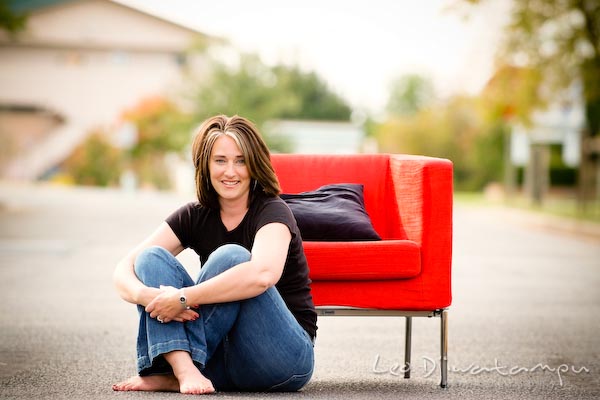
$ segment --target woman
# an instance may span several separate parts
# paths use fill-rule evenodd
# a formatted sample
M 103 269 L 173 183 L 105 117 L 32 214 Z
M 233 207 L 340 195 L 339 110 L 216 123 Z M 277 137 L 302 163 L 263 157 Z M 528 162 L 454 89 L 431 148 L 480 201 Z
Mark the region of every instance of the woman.
M 123 299 L 138 306 L 140 318 L 137 346 L 139 375 L 113 386 L 113 390 L 168 391 L 195 394 L 211 393 L 217 390 L 256 391 L 297 391 L 310 380 L 314 364 L 313 342 L 316 332 L 316 315 L 309 286 L 308 269 L 298 228 L 290 210 L 278 196 L 280 187 L 269 158 L 269 151 L 253 124 L 242 117 L 215 116 L 205 121 L 196 136 L 192 147 L 198 201 L 182 206 L 165 220 L 158 229 L 120 261 L 114 273 L 115 286 Z M 194 282 L 174 256 L 189 247 L 196 251 L 200 257 L 202 267 L 198 280 Z

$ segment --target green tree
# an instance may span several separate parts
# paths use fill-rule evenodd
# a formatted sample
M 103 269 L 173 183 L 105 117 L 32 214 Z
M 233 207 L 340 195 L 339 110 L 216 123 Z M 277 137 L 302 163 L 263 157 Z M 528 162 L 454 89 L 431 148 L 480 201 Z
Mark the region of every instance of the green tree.
M 264 64 L 256 54 L 241 54 L 237 65 L 233 68 L 213 59 L 209 60 L 209 73 L 201 77 L 189 76 L 184 95 L 191 107 L 194 120 L 201 121 L 215 114 L 241 115 L 253 121 L 263 132 L 271 151 L 289 152 L 290 144 L 276 135 L 268 135 L 263 123 L 273 119 L 307 119 L 330 120 L 350 120 L 351 108 L 341 97 L 331 91 L 323 80 L 313 72 L 303 73 L 298 67 L 281 65 L 270 67 Z
M 431 81 L 421 75 L 415 74 L 408 74 L 400 77 L 393 81 L 391 86 L 389 98 L 387 103 L 386 110 L 390 115 L 414 115 L 425 107 L 430 105 L 434 98 L 434 90 Z
M 435 95 L 432 83 L 422 76 L 411 74 L 397 78 L 391 90 L 387 107 L 388 115 L 387 120 L 381 124 L 376 124 L 370 128 L 378 142 L 381 150 L 385 152 L 416 154 L 447 158 L 453 161 L 456 187 L 462 190 L 481 190 L 488 182 L 499 180 L 502 169 L 502 140 L 501 133 L 486 122 L 486 116 L 482 111 L 479 99 L 455 96 L 447 101 L 434 103 Z
M 540 101 L 549 101 L 577 80 L 582 82 L 589 134 L 594 135 L 600 134 L 600 3 L 596 0 L 515 0 L 511 23 L 508 27 L 502 56 L 506 59 L 524 63 L 527 67 L 537 69 L 542 76 L 538 93 Z
M 201 120 L 212 115 L 221 113 L 229 115 L 236 114 L 248 117 L 260 126 L 268 120 L 277 118 L 306 119 L 350 120 L 351 108 L 341 97 L 330 91 L 325 82 L 314 73 L 304 73 L 297 68 L 280 65 L 273 67 L 266 66 L 256 54 L 240 55 L 239 65 L 233 68 L 213 60 L 209 76 L 201 79 L 191 78 L 197 82 L 189 86 L 193 89 L 187 91 L 187 96 L 191 101 L 196 119 Z
M 4 0 L 0 0 L 0 29 L 5 30 L 11 34 L 15 34 L 25 28 L 26 20 L 26 15 L 15 11 L 14 10 L 15 1 Z
M 460 190 L 481 190 L 486 184 L 502 179 L 503 132 L 502 125 L 495 125 L 487 121 L 481 111 L 481 107 L 479 98 L 455 97 L 446 102 L 433 105 L 411 115 L 392 116 L 374 128 L 374 136 L 378 141 L 381 151 L 395 153 L 419 154 L 452 159 L 454 166 L 455 187 Z
M 517 67 L 505 64 L 497 68 L 494 74 L 481 93 L 480 98 L 482 107 L 481 112 L 487 121 L 494 122 L 500 122 L 507 123 L 511 121 L 518 121 L 526 125 L 530 124 L 530 118 L 534 110 L 540 106 L 540 100 L 538 95 L 540 82 L 542 77 L 540 73 L 537 69 L 521 67 Z
M 210 116 L 217 114 L 231 115 L 236 114 L 245 116 L 260 125 L 273 116 L 280 115 L 286 110 L 296 108 L 298 100 L 293 94 L 277 90 L 277 78 L 272 70 L 263 64 L 256 55 L 244 55 L 240 57 L 239 65 L 235 67 L 229 67 L 222 63 L 213 60 L 211 66 L 209 75 L 200 79 L 193 77 L 196 81 L 186 93 L 191 101 L 195 118 L 200 121 Z
M 287 119 L 341 120 L 342 121 L 349 121 L 352 111 L 351 107 L 338 95 L 331 91 L 323 80 L 315 72 L 304 73 L 296 66 L 289 67 L 280 65 L 273 68 L 273 71 L 277 80 L 277 90 L 291 94 L 297 99 L 290 108 L 282 110 L 276 117 Z

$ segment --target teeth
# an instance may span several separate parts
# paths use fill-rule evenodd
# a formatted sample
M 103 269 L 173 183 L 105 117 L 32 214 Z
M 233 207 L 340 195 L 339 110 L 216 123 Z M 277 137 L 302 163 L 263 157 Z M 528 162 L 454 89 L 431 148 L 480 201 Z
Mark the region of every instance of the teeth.
M 239 182 L 237 181 L 223 181 L 223 184 L 227 186 L 233 186 L 237 184 Z

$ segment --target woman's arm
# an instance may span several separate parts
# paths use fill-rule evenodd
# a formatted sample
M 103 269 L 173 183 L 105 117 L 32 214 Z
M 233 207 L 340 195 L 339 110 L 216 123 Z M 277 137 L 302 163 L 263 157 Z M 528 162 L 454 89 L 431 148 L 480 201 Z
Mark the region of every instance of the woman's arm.
M 291 239 L 290 229 L 282 223 L 269 223 L 258 230 L 251 253 L 251 260 L 240 264 L 212 278 L 197 285 L 185 289 L 188 304 L 210 304 L 234 301 L 255 297 L 277 283 L 282 275 Z M 169 311 L 177 308 L 172 305 L 179 301 L 176 293 L 171 291 L 155 298 L 146 308 L 152 318 L 158 315 L 172 319 Z
M 161 246 L 174 255 L 178 254 L 184 249 L 179 240 L 169 225 L 164 221 L 152 234 L 131 251 L 118 263 L 113 275 L 113 279 L 118 293 L 127 302 L 144 306 L 148 305 L 155 297 L 161 293 L 161 289 L 147 287 L 139 280 L 134 271 L 134 262 L 138 254 L 144 249 L 153 246 Z

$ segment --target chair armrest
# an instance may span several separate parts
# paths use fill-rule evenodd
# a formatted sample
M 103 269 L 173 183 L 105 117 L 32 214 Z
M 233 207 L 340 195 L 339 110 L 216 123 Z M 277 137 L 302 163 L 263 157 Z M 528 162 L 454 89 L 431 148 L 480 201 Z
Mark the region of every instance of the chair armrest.
M 452 162 L 446 159 L 421 156 L 405 155 L 390 155 L 390 169 L 402 225 L 408 238 L 421 246 L 422 274 L 425 286 L 430 283 L 437 287 L 443 285 L 442 289 L 450 296 L 452 244 L 453 170 Z

